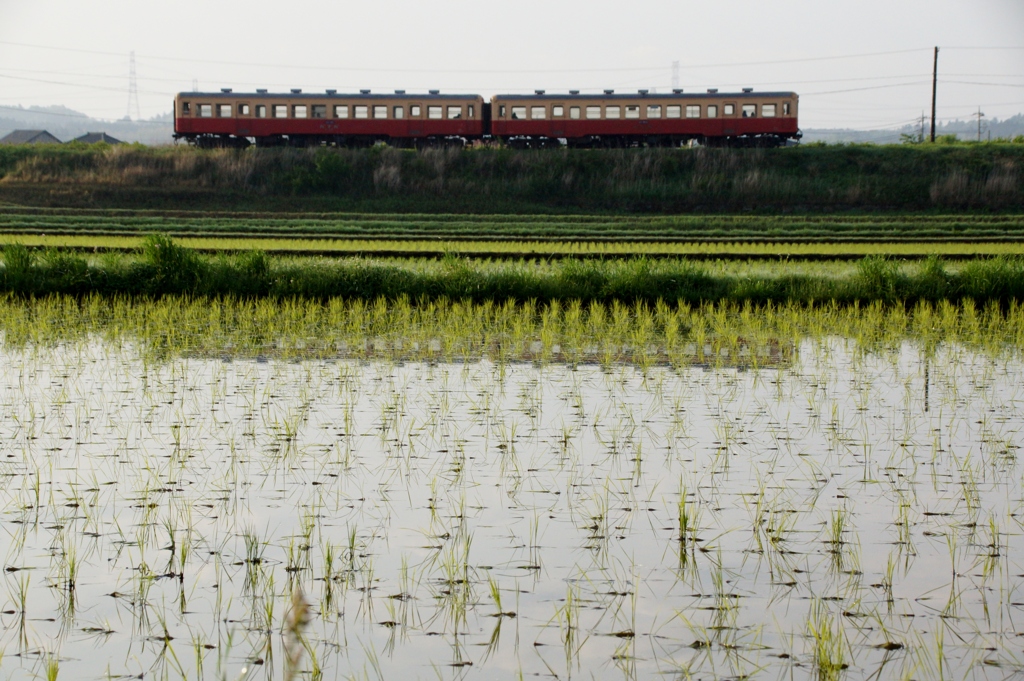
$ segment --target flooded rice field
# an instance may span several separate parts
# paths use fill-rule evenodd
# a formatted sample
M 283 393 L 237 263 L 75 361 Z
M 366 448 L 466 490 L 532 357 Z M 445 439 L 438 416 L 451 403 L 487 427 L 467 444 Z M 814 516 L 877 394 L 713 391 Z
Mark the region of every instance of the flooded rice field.
M 1019 354 L 955 342 L 929 345 L 910 338 L 871 347 L 847 335 L 804 336 L 776 345 L 754 364 L 688 344 L 692 363 L 498 361 L 486 356 L 437 361 L 385 358 L 248 356 L 232 353 L 152 355 L 140 345 L 94 335 L 62 343 L 9 343 L 0 346 L 0 548 L 4 569 L 0 586 L 0 670 L 5 678 L 152 679 L 792 678 L 796 679 L 1009 678 L 1024 672 L 1024 506 L 1019 449 L 1024 421 L 1024 362 Z

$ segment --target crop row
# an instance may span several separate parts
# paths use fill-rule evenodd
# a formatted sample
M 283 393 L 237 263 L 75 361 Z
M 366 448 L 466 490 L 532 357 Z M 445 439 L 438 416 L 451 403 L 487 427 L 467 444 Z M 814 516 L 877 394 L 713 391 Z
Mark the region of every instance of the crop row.
M 332 217 L 210 216 L 121 214 L 117 212 L 45 213 L 8 210 L 0 214 L 0 234 L 128 236 L 157 232 L 180 238 L 186 236 L 322 238 L 489 240 L 596 240 L 690 241 L 725 240 L 814 241 L 983 240 L 1024 238 L 1024 216 L 832 216 L 815 218 L 803 216 L 678 216 L 655 218 L 584 216 L 565 218 L 558 216 L 410 216 L 393 214 L 384 216 L 336 215 Z
M 210 237 L 186 236 L 175 240 L 182 246 L 206 253 L 226 253 L 256 250 L 274 254 L 341 256 L 367 256 L 406 258 L 454 255 L 476 258 L 515 259 L 528 258 L 623 258 L 638 257 L 659 258 L 684 256 L 690 258 L 825 258 L 846 259 L 877 255 L 911 258 L 938 256 L 953 258 L 1006 255 L 1024 255 L 1024 241 L 872 241 L 868 240 L 804 241 L 609 241 L 353 239 Z M 0 231 L 0 244 L 19 244 L 33 248 L 54 248 L 84 251 L 134 251 L 142 247 L 145 237 L 133 235 L 59 234 L 19 234 Z

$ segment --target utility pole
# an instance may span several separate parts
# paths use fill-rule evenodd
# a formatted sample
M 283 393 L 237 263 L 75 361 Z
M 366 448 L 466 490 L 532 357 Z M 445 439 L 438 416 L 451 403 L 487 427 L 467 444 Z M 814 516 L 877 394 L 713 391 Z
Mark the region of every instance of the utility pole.
M 141 120 L 141 114 L 138 96 L 135 55 L 134 50 L 130 54 L 129 94 L 126 118 L 130 119 L 134 104 L 134 109 L 136 116 L 136 120 Z
M 918 143 L 923 143 L 924 139 L 925 122 L 926 118 L 925 114 L 923 111 L 919 122 L 919 128 Z
M 981 140 L 982 124 L 982 120 L 985 114 L 983 114 L 979 106 L 977 114 L 974 115 L 978 118 L 977 129 L 977 141 L 980 142 Z
M 936 115 L 937 93 L 937 78 L 938 62 L 939 48 L 937 45 L 934 49 L 933 76 L 932 100 L 931 115 L 931 124 L 930 141 L 934 144 L 936 136 Z
M 679 83 L 680 79 L 679 74 L 680 61 L 672 61 L 672 89 L 674 90 L 680 87 Z

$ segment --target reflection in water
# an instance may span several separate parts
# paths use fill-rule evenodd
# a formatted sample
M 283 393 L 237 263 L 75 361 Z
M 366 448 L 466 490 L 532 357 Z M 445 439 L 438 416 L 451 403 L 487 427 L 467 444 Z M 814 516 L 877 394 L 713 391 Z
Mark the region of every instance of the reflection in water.
M 1022 670 L 1017 634 L 1022 489 L 1018 458 L 1023 364 L 956 345 L 932 347 L 926 359 L 911 342 L 863 353 L 851 341 L 825 339 L 775 347 L 775 361 L 716 366 L 463 362 L 177 358 L 156 362 L 128 344 L 85 340 L 55 347 L 8 348 L 0 360 L 0 477 L 4 506 L 4 671 L 18 679 L 45 674 L 49 664 L 76 678 L 147 676 L 268 679 L 282 672 L 334 678 L 502 678 L 520 675 L 649 678 L 657 674 L 706 677 L 887 678 L 901 675 L 1005 678 Z

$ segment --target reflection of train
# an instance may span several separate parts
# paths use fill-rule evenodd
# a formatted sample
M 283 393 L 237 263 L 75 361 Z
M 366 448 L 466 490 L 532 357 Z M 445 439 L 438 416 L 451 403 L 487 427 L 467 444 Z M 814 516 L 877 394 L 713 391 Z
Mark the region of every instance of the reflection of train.
M 417 94 L 373 94 L 366 89 L 358 94 L 340 94 L 331 89 L 320 95 L 293 90 L 286 94 L 272 94 L 260 89 L 253 93 L 235 93 L 226 88 L 218 93 L 180 93 L 175 100 L 175 137 L 205 147 L 244 147 L 253 142 L 259 146 L 310 146 L 329 145 L 362 146 L 384 143 L 405 147 L 443 145 L 492 140 L 518 147 L 538 147 L 564 144 L 581 147 L 676 146 L 693 141 L 708 145 L 735 146 L 776 146 L 800 137 L 797 120 L 798 96 L 791 92 L 756 93 L 748 88 L 739 93 L 717 93 L 685 94 L 681 89 L 663 95 L 642 90 L 635 94 L 615 94 L 611 89 L 598 96 L 573 91 L 566 94 L 496 95 L 487 103 L 479 95 Z

